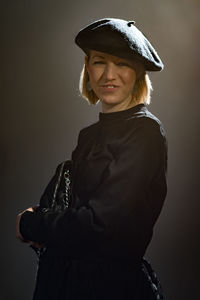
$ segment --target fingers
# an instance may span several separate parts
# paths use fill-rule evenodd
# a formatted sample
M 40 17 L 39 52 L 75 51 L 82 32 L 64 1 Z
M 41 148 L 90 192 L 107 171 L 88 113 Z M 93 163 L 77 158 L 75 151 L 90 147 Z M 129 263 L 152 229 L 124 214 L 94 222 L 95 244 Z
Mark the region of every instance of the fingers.
M 36 205 L 32 207 L 33 211 L 36 211 L 39 207 L 39 205 Z
M 27 211 L 34 212 L 34 208 L 32 207 L 29 208 L 24 211 L 25 212 Z
M 36 248 L 40 249 L 45 247 L 45 245 L 43 244 L 39 244 L 34 242 L 30 242 L 30 245 Z

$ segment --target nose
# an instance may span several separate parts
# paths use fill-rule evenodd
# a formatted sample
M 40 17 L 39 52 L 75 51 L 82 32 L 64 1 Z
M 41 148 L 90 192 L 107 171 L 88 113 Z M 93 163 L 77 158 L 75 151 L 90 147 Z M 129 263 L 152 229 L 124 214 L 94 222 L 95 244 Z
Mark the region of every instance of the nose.
M 106 81 L 110 81 L 115 79 L 116 77 L 116 69 L 114 63 L 110 62 L 108 62 L 105 67 L 104 72 L 104 78 Z

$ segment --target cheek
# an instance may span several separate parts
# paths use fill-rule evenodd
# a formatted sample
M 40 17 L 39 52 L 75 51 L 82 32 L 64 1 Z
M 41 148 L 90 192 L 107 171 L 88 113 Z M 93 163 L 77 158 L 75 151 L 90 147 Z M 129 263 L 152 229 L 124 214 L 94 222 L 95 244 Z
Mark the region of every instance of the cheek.
M 102 74 L 101 70 L 100 69 L 90 68 L 89 67 L 88 71 L 90 82 L 94 84 L 99 80 Z
M 134 70 L 129 70 L 125 72 L 124 73 L 123 77 L 125 84 L 126 84 L 130 86 L 131 87 L 133 87 L 135 84 L 136 78 L 136 74 Z

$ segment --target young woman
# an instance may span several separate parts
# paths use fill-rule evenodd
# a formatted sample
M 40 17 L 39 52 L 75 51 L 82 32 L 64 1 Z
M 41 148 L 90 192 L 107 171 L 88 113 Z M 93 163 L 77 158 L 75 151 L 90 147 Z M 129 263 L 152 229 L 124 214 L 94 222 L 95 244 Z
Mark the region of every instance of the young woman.
M 80 90 L 82 94 L 92 105 L 100 101 L 102 108 L 98 121 L 80 132 L 77 146 L 73 152 L 70 163 L 71 177 L 69 207 L 61 210 L 40 209 L 52 201 L 58 170 L 46 189 L 41 199 L 39 208 L 30 208 L 18 215 L 17 222 L 17 235 L 21 241 L 26 242 L 37 248 L 45 247 L 40 262 L 34 296 L 34 300 L 66 300 L 76 300 L 81 299 L 94 300 L 129 299 L 140 300 L 163 299 L 159 283 L 149 264 L 143 258 L 148 245 L 152 237 L 153 228 L 162 208 L 167 189 L 166 182 L 167 151 L 165 134 L 160 121 L 148 111 L 146 104 L 150 102 L 151 83 L 146 71 L 162 71 L 163 65 L 155 50 L 147 39 L 136 27 L 133 21 L 128 21 L 117 19 L 101 19 L 89 25 L 80 31 L 76 37 L 75 42 L 86 53 L 85 62 L 80 81 Z

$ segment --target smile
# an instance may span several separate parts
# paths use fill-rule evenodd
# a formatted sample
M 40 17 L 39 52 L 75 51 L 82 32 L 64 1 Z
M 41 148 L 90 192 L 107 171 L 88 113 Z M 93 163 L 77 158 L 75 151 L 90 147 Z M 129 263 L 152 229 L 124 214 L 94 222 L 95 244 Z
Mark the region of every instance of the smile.
M 119 88 L 119 86 L 113 85 L 103 85 L 101 86 L 102 90 L 107 91 L 113 91 Z
M 107 88 L 114 88 L 119 86 L 115 85 L 110 85 L 106 84 L 108 85 L 102 85 L 102 87 Z

